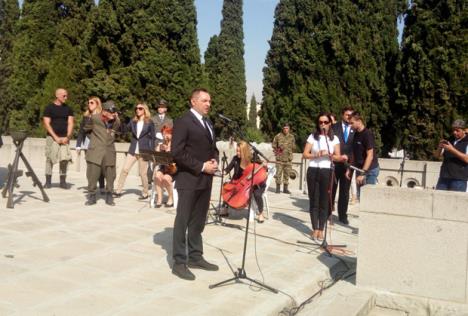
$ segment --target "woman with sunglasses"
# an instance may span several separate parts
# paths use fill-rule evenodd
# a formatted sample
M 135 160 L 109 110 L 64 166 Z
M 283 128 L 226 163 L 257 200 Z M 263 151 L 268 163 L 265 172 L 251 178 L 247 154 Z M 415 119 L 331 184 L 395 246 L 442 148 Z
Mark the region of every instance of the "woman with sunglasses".
M 102 104 L 100 98 L 93 96 L 88 98 L 87 110 L 83 113 L 83 118 L 80 124 L 79 131 L 77 136 L 76 145 L 75 149 L 78 156 L 80 156 L 82 150 L 87 150 L 89 145 L 90 139 L 88 135 L 84 130 L 84 126 L 87 119 L 90 119 L 91 115 L 96 114 L 100 114 L 102 111 Z M 99 178 L 99 188 L 102 192 L 105 187 L 104 179 L 104 175 L 102 172 Z
M 331 126 L 332 119 L 330 113 L 320 113 L 316 120 L 316 131 L 308 137 L 303 153 L 303 157 L 309 160 L 309 166 L 307 172 L 307 181 L 309 200 L 310 204 L 309 209 L 313 231 L 310 236 L 316 240 L 323 240 L 324 236 L 323 230 L 327 219 L 331 213 L 331 208 L 332 180 L 333 176 L 331 166 L 331 161 L 343 162 L 347 160 L 347 155 L 340 155 L 340 145 L 338 137 L 334 136 Z
M 135 108 L 135 115 L 131 121 L 126 126 L 125 131 L 131 132 L 131 142 L 126 160 L 119 176 L 117 187 L 114 196 L 119 198 L 122 194 L 122 190 L 127 176 L 134 163 L 138 161 L 139 173 L 142 182 L 143 190 L 139 200 L 143 200 L 148 198 L 148 175 L 147 177 L 148 162 L 143 159 L 140 154 L 140 150 L 154 150 L 155 144 L 155 133 L 154 126 L 148 106 L 144 103 L 139 103 Z

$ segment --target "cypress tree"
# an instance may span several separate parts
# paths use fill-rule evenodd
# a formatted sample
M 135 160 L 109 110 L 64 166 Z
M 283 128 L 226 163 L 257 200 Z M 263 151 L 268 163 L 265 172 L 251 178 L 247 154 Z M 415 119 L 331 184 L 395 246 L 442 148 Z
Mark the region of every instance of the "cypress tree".
M 95 3 L 91 0 L 82 1 L 76 0 L 59 1 L 35 0 L 26 0 L 23 4 L 23 8 L 18 30 L 18 35 L 13 44 L 12 74 L 8 80 L 8 87 L 10 97 L 9 101 L 15 108 L 11 116 L 15 118 L 10 124 L 17 125 L 19 121 L 31 130 L 33 135 L 44 135 L 40 122 L 42 111 L 46 104 L 53 99 L 54 91 L 58 86 L 70 89 L 71 95 L 69 104 L 76 110 L 80 108 L 77 102 L 82 102 L 79 97 L 75 99 L 75 94 L 79 88 L 74 88 L 79 80 L 76 75 L 80 73 L 81 61 L 79 55 L 82 33 L 86 25 L 87 13 Z
M 256 99 L 254 94 L 253 94 L 250 101 L 249 116 L 249 126 L 252 128 L 257 129 L 257 104 Z
M 161 97 L 169 101 L 171 114 L 176 117 L 187 108 L 187 97 L 190 91 L 202 81 L 199 51 L 196 30 L 196 14 L 193 0 L 169 0 L 164 2 L 147 0 L 132 1 L 114 0 L 101 0 L 93 18 L 92 28 L 87 36 L 90 48 L 87 60 L 89 79 L 82 81 L 87 89 L 97 95 L 116 100 L 129 116 L 137 100 L 143 100 L 153 105 Z
M 432 152 L 437 146 L 439 139 L 450 137 L 450 125 L 455 118 L 460 117 L 464 118 L 468 117 L 467 101 L 467 74 L 466 67 L 468 59 L 468 43 L 466 39 L 468 20 L 466 1 L 413 1 L 407 13 L 402 44 L 401 70 L 398 74 L 399 86 L 397 98 L 393 111 L 398 139 L 412 154 L 413 158 L 420 159 L 426 159 L 431 158 Z
M 290 121 L 297 134 L 298 145 L 302 145 L 308 134 L 312 131 L 314 118 L 320 111 L 329 111 L 339 114 L 343 106 L 350 105 L 361 111 L 367 119 L 368 126 L 374 129 L 378 142 L 380 138 L 380 130 L 387 118 L 390 103 L 388 89 L 389 80 L 392 76 L 389 61 L 393 61 L 398 54 L 396 22 L 399 11 L 404 1 L 398 0 L 361 1 L 339 0 L 331 1 L 281 0 L 276 9 L 274 29 L 264 71 L 264 85 L 261 118 L 263 131 L 271 137 L 280 130 L 279 123 L 282 119 Z
M 222 12 L 221 30 L 219 36 L 211 37 L 205 57 L 205 69 L 212 95 L 212 113 L 216 113 L 220 112 L 228 116 L 237 121 L 243 126 L 246 121 L 246 88 L 243 34 L 243 0 L 224 0 Z M 222 138 L 228 136 L 225 129 L 221 129 L 222 124 L 214 117 L 215 127 Z
M 7 79 L 11 74 L 11 57 L 13 41 L 16 34 L 15 26 L 19 18 L 20 12 L 18 2 L 17 0 L 0 0 L 0 75 L 0 99 L 2 103 L 0 105 L 0 131 L 3 131 L 6 127 L 7 114 L 11 108 L 7 101 L 9 98 L 7 95 Z

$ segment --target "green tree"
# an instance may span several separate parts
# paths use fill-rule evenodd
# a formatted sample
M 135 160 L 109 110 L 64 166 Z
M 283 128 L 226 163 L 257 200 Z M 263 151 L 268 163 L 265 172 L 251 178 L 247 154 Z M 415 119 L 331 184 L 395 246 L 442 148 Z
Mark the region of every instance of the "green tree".
M 393 70 L 391 65 L 398 56 L 398 51 L 396 21 L 400 11 L 404 8 L 405 1 L 401 0 L 386 1 L 316 0 L 281 0 L 276 8 L 274 28 L 264 70 L 264 84 L 262 108 L 260 113 L 263 131 L 271 137 L 280 130 L 280 121 L 288 120 L 297 134 L 297 143 L 301 146 L 313 128 L 315 116 L 322 111 L 330 111 L 338 114 L 343 106 L 350 105 L 361 111 L 367 119 L 368 126 L 373 128 L 379 142 L 381 128 L 387 120 L 390 102 L 389 85 Z
M 196 30 L 196 11 L 192 0 L 169 0 L 164 2 L 147 0 L 132 1 L 112 0 L 101 0 L 92 19 L 92 26 L 86 37 L 89 49 L 86 62 L 89 78 L 82 81 L 87 90 L 105 99 L 113 99 L 118 102 L 122 110 L 130 116 L 137 100 L 143 100 L 153 105 L 161 97 L 169 101 L 171 114 L 177 116 L 187 109 L 187 97 L 191 90 L 202 82 L 200 59 Z
M 63 87 L 69 89 L 71 96 L 69 104 L 76 110 L 80 108 L 79 104 L 83 98 L 75 95 L 79 90 L 78 85 L 81 72 L 81 62 L 80 54 L 83 32 L 86 27 L 87 15 L 94 5 L 93 0 L 80 1 L 76 0 L 49 1 L 43 0 L 26 0 L 23 4 L 22 14 L 18 24 L 18 33 L 13 45 L 12 73 L 7 82 L 10 97 L 9 102 L 15 109 L 14 117 L 22 118 L 30 128 L 32 135 L 43 135 L 43 129 L 39 123 L 44 106 L 53 99 L 54 91 L 57 87 Z
M 412 157 L 418 159 L 429 159 L 441 138 L 449 137 L 450 125 L 456 117 L 468 118 L 467 97 L 468 80 L 466 68 L 468 61 L 468 43 L 467 38 L 468 12 L 466 2 L 462 1 L 443 0 L 439 1 L 413 1 L 411 6 L 406 13 L 405 26 L 402 44 L 401 69 L 398 73 L 398 97 L 392 109 L 396 129 L 397 141 L 406 147 L 412 153 Z M 409 139 L 410 135 L 415 137 Z
M 257 129 L 257 104 L 256 99 L 254 94 L 253 94 L 250 101 L 249 116 L 249 126 L 252 128 Z
M 16 34 L 16 28 L 15 26 L 19 19 L 20 13 L 18 2 L 17 0 L 0 0 L 0 75 L 0 100 L 2 100 L 2 104 L 0 104 L 0 132 L 5 128 L 7 118 L 7 114 L 11 108 L 9 104 L 5 101 L 9 99 L 7 95 L 7 78 L 9 78 L 11 74 L 11 57 L 13 41 Z
M 246 123 L 246 81 L 245 76 L 243 18 L 243 0 L 224 0 L 222 12 L 221 30 L 219 36 L 215 36 L 211 38 L 205 55 L 205 69 L 208 85 L 211 88 L 213 113 L 221 112 L 235 120 L 242 126 Z M 214 116 L 215 128 L 221 137 L 227 137 L 227 129 L 221 129 L 222 125 Z

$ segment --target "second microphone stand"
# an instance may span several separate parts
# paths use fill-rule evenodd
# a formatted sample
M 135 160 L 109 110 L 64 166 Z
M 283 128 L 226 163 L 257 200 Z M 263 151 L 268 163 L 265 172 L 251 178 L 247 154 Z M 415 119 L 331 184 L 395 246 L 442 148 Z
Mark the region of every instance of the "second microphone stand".
M 212 219 L 212 220 L 207 222 L 206 225 L 213 224 L 218 224 L 225 225 L 220 214 L 222 206 L 222 196 L 224 180 L 224 172 L 227 162 L 227 158 L 225 152 L 223 152 L 222 162 L 221 167 L 221 180 L 219 193 L 218 204 L 216 208 L 213 204 L 212 204 L 214 211 L 215 209 L 215 214 L 214 216 L 210 215 Z
M 234 272 L 234 277 L 228 279 L 215 284 L 209 285 L 210 289 L 223 285 L 232 281 L 239 282 L 244 279 L 254 283 L 259 286 L 269 290 L 274 293 L 278 293 L 279 291 L 261 282 L 248 277 L 245 268 L 246 254 L 250 220 L 252 203 L 254 178 L 255 173 L 255 169 L 253 166 L 250 180 L 249 201 L 248 208 L 244 240 L 244 244 L 242 261 L 242 265 L 237 272 Z M 236 124 L 236 129 L 241 139 L 248 143 L 253 151 L 253 162 L 258 161 L 258 156 L 260 156 L 267 160 L 265 156 L 254 146 L 248 141 L 237 123 L 237 122 L 230 120 Z

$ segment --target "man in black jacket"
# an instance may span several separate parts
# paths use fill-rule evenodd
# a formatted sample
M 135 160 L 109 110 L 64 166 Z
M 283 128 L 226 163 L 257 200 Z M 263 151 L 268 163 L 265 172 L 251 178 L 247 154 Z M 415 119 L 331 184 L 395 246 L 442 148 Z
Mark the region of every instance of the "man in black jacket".
M 348 224 L 347 214 L 349 198 L 349 193 L 351 180 L 346 177 L 346 172 L 347 168 L 343 162 L 335 162 L 335 174 L 336 180 L 333 186 L 333 202 L 334 204 L 337 189 L 339 184 L 338 211 L 339 221 L 344 224 Z M 341 154 L 350 157 L 352 153 L 352 147 L 354 135 L 354 131 L 351 127 L 350 122 L 350 118 L 354 110 L 352 107 L 348 106 L 342 109 L 342 120 L 332 126 L 334 134 L 337 136 L 340 142 L 340 150 Z
M 436 188 L 438 190 L 448 190 L 453 191 L 466 192 L 468 177 L 468 137 L 465 132 L 465 122 L 459 119 L 454 121 L 452 125 L 452 130 L 454 138 L 450 141 L 445 140 L 441 140 L 436 154 L 438 157 L 443 156 L 443 162 L 441 166 L 439 179 Z
M 183 279 L 194 281 L 195 277 L 188 267 L 214 271 L 219 270 L 218 266 L 207 262 L 203 257 L 203 248 L 202 235 L 209 206 L 212 185 L 213 175 L 218 168 L 218 151 L 216 147 L 213 125 L 207 118 L 211 104 L 211 97 L 206 89 L 196 89 L 191 93 L 190 100 L 191 109 L 180 118 L 175 120 L 171 148 L 171 152 L 178 169 L 175 179 L 175 186 L 179 196 L 173 234 L 173 256 L 174 262 L 172 273 Z M 188 248 L 188 259 L 186 253 L 186 248 Z M 188 242 L 186 246 L 186 233 Z

